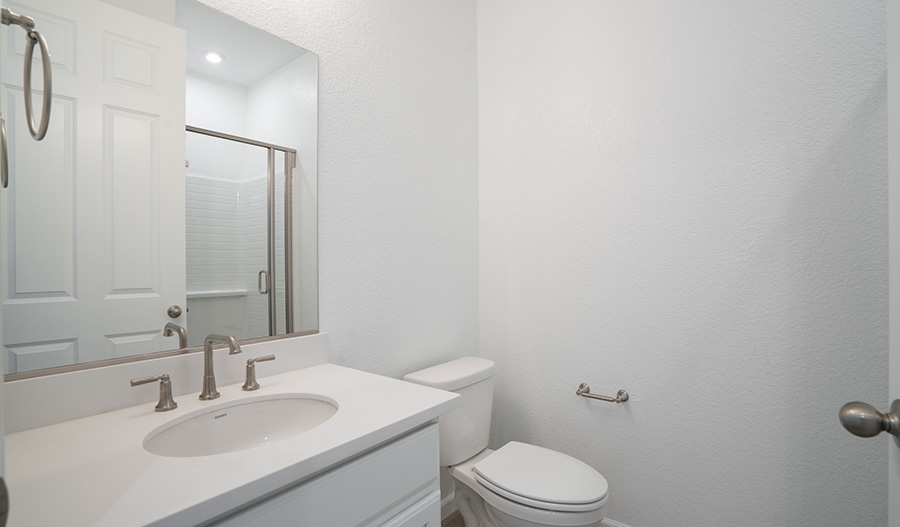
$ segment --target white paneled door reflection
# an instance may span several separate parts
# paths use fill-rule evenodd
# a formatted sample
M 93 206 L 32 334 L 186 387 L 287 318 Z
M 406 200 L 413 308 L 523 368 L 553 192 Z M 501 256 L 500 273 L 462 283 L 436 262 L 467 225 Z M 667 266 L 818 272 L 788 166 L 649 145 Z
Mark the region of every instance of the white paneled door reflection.
M 0 272 L 6 372 L 16 372 L 176 348 L 178 339 L 161 337 L 169 304 L 185 305 L 184 178 L 184 32 L 93 0 L 28 0 L 27 4 L 5 2 L 15 12 L 34 17 L 51 47 L 54 79 L 53 111 L 48 135 L 40 144 L 30 140 L 23 117 L 22 72 L 24 40 L 3 26 L 2 86 L 3 110 L 10 135 L 11 188 L 0 197 Z M 185 326 L 186 315 L 173 321 Z

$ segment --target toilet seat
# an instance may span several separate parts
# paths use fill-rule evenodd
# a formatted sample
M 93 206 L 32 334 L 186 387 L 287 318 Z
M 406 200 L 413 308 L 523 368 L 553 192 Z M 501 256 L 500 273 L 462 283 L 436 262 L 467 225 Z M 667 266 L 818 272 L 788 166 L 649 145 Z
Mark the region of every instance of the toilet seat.
M 529 507 L 543 510 L 559 512 L 588 512 L 598 509 L 601 505 L 600 501 L 583 504 L 565 504 L 535 500 L 511 493 L 494 485 L 488 481 L 482 478 L 476 473 L 475 480 L 487 490 L 516 503 Z
M 546 510 L 565 512 L 585 512 L 595 510 L 600 507 L 608 494 L 608 484 L 604 477 L 595 470 L 581 461 L 556 451 L 524 443 L 510 442 L 498 450 L 474 463 L 472 468 L 476 481 L 490 491 L 520 504 Z

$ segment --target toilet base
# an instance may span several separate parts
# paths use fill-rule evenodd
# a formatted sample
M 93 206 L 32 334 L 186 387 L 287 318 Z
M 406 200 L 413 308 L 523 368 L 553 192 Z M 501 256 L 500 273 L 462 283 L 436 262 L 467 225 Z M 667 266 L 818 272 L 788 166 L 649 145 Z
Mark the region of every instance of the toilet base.
M 455 503 L 459 512 L 463 519 L 466 527 L 496 527 L 500 523 L 490 516 L 483 499 L 469 487 L 461 482 L 455 481 Z

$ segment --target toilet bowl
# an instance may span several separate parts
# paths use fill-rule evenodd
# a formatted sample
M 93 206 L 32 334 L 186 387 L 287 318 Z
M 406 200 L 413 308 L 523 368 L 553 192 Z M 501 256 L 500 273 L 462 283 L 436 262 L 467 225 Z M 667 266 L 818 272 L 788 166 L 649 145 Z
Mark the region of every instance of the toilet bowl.
M 486 449 L 475 456 L 449 468 L 456 485 L 456 504 L 468 527 L 492 526 L 517 527 L 561 526 L 572 527 L 599 526 L 605 514 L 608 497 L 608 485 L 601 475 L 586 465 L 597 478 L 589 478 L 588 488 L 594 493 L 588 500 L 585 486 L 578 489 L 572 487 L 585 483 L 575 470 L 568 485 L 555 486 L 553 481 L 547 481 L 547 489 L 532 489 L 528 497 L 516 484 L 528 484 L 517 478 L 522 472 L 529 471 L 536 475 L 543 473 L 532 464 L 533 458 L 527 455 L 527 449 L 538 449 L 562 456 L 554 451 L 522 443 L 511 442 L 497 451 Z M 488 458 L 497 453 L 504 456 L 504 450 L 511 446 L 519 447 L 509 458 L 510 462 L 520 457 L 519 469 L 508 473 L 509 481 L 504 482 L 511 490 L 485 479 L 475 467 L 484 465 Z M 567 501 L 561 498 L 567 490 L 574 492 Z M 554 498 L 535 499 L 541 494 L 540 490 Z M 570 467 L 561 467 L 557 472 L 561 475 Z M 573 458 L 568 459 L 574 462 L 581 463 Z M 575 500 L 579 501 L 575 503 L 563 503 Z
M 512 441 L 495 451 L 487 448 L 490 427 L 494 364 L 491 360 L 473 357 L 466 357 L 406 375 L 403 380 L 459 393 L 463 402 L 460 407 L 440 417 L 440 465 L 447 466 L 455 484 L 456 503 L 467 527 L 598 527 L 605 515 L 608 499 L 608 484 L 601 474 L 581 461 L 556 451 L 538 446 Z

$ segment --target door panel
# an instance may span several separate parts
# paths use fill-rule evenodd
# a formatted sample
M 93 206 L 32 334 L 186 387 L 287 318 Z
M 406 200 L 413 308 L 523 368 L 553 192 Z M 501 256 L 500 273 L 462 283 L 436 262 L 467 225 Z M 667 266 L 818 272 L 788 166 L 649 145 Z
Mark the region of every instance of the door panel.
M 159 167 L 157 162 L 159 117 L 106 107 L 106 124 L 104 149 L 107 153 L 106 163 L 108 180 L 107 184 L 106 223 L 109 229 L 106 249 L 110 257 L 108 268 L 109 295 L 123 297 L 159 293 L 159 264 L 160 242 L 158 229 L 159 221 Z

